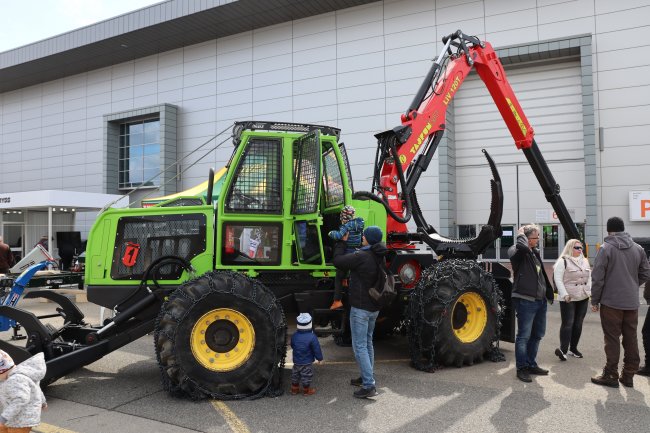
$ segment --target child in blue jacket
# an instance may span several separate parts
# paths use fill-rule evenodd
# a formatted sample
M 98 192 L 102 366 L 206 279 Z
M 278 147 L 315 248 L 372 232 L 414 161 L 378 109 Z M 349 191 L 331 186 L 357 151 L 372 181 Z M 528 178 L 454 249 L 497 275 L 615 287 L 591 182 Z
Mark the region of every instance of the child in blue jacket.
M 303 395 L 313 395 L 317 391 L 311 385 L 313 377 L 313 362 L 320 363 L 323 359 L 321 348 L 317 337 L 312 331 L 312 319 L 310 314 L 306 313 L 301 313 L 297 318 L 297 331 L 292 335 L 291 342 L 291 347 L 293 351 L 293 366 L 291 376 L 291 394 L 295 395 L 299 393 L 301 384 L 303 388 Z
M 349 234 L 345 254 L 353 253 L 361 247 L 362 239 L 362 235 L 365 223 L 362 217 L 355 217 L 355 210 L 353 206 L 347 205 L 342 210 L 340 214 L 341 225 L 338 230 L 333 230 L 328 233 L 329 237 L 336 241 L 340 240 L 347 234 Z M 330 309 L 334 310 L 343 307 L 342 300 L 342 286 L 343 280 L 347 275 L 347 271 L 337 270 L 335 277 L 335 289 L 333 302 Z

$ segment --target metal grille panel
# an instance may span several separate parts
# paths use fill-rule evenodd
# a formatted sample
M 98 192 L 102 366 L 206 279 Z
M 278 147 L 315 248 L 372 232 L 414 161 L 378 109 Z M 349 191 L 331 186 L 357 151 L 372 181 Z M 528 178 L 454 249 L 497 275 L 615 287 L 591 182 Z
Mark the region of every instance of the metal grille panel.
M 164 256 L 177 256 L 189 260 L 206 250 L 206 217 L 202 214 L 191 214 L 189 215 L 174 215 L 138 217 L 124 217 L 119 219 L 111 271 L 111 279 L 135 279 L 140 280 L 148 266 L 155 260 Z M 175 265 L 166 265 L 159 268 L 158 276 L 162 279 L 176 280 L 182 275 L 182 269 Z M 122 259 L 126 253 L 129 245 L 137 244 L 139 248 L 137 258 L 132 266 L 125 265 Z
M 320 180 L 320 145 L 319 132 L 316 131 L 305 135 L 296 142 L 297 152 L 293 154 L 298 156 L 294 162 L 294 175 L 293 196 L 292 213 L 296 215 L 314 213 L 317 211 Z
M 273 140 L 252 139 L 248 145 L 240 162 L 226 201 L 225 210 L 229 212 L 256 213 L 280 214 L 282 210 L 281 181 L 281 141 Z
M 333 148 L 323 154 L 323 162 L 324 170 L 323 181 L 325 188 L 324 194 L 325 196 L 325 208 L 339 205 L 344 202 L 344 192 L 342 182 L 342 178 L 339 166 L 336 159 L 336 155 Z

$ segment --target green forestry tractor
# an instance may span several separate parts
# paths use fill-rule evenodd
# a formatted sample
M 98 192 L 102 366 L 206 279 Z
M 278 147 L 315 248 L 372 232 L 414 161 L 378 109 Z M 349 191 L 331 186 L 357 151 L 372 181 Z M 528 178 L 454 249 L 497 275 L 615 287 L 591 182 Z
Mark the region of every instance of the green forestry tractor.
M 401 332 L 408 335 L 412 366 L 430 372 L 440 365 L 463 366 L 487 359 L 502 360 L 498 340 L 514 341 L 513 314 L 508 305 L 511 287 L 509 270 L 497 263 L 480 263 L 475 259 L 500 235 L 503 195 L 496 165 L 485 151 L 492 173 L 492 203 L 487 223 L 475 239 L 452 239 L 443 236 L 424 220 L 414 188 L 431 161 L 444 132 L 447 106 L 468 74 L 474 68 L 488 88 L 519 149 L 523 151 L 568 234 L 579 237 L 533 137 L 533 131 L 507 81 L 503 68 L 491 45 L 459 31 L 442 39 L 444 46 L 398 127 L 378 134 L 371 192 L 354 191 L 347 153 L 337 128 L 319 125 L 256 121 L 236 122 L 232 130 L 233 153 L 215 192 L 212 171 L 206 196 L 176 197 L 148 208 L 109 209 L 99 215 L 90 232 L 86 251 L 85 280 L 89 302 L 114 310 L 115 316 L 94 327 L 85 323 L 83 313 L 68 299 L 50 292 L 45 296 L 59 304 L 64 323 L 59 329 L 44 324 L 31 313 L 16 307 L 0 306 L 0 313 L 23 325 L 28 337 L 24 348 L 0 340 L 0 347 L 20 361 L 44 351 L 47 367 L 47 384 L 153 331 L 156 355 L 165 390 L 192 398 L 238 399 L 281 394 L 287 335 L 287 313 L 311 312 L 318 335 L 332 335 L 340 345 L 349 341 L 348 307 L 331 311 L 335 269 L 331 264 L 333 243 L 326 234 L 340 225 L 339 213 L 344 206 L 352 205 L 367 224 L 381 227 L 390 250 L 389 268 L 396 278 L 398 297 L 380 312 L 377 333 Z M 410 232 L 406 223 L 412 220 L 417 230 Z M 26 296 L 44 296 L 42 292 Z

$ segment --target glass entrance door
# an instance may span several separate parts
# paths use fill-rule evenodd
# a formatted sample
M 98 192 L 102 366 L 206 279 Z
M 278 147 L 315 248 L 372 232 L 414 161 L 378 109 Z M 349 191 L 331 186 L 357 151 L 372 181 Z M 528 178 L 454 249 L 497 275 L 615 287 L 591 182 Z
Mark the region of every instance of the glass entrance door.
M 17 263 L 24 255 L 23 243 L 24 235 L 24 223 L 20 222 L 21 223 L 7 222 L 5 221 L 3 225 L 4 226 L 3 233 L 4 242 L 9 245 Z
M 560 249 L 559 246 L 559 225 L 555 224 L 548 225 L 542 225 L 542 232 L 540 241 L 542 252 L 542 258 L 545 260 L 554 260 L 558 258 Z

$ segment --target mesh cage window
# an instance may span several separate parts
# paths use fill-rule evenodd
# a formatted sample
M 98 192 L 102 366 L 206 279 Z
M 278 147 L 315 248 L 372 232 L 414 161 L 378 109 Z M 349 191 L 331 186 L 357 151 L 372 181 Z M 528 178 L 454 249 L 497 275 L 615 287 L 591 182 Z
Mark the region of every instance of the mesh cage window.
M 206 250 L 206 216 L 201 214 L 182 215 L 138 216 L 119 218 L 110 277 L 117 280 L 124 279 L 133 279 L 140 280 L 148 266 L 155 260 L 164 256 L 175 256 L 190 260 Z M 182 269 L 178 266 L 171 264 L 160 267 L 156 278 L 170 280 L 176 280 L 181 277 Z
M 349 161 L 344 143 L 341 143 L 339 147 L 343 160 L 346 172 L 348 179 L 350 189 L 353 194 L 354 190 L 352 176 Z
M 323 154 L 323 164 L 324 170 L 323 177 L 325 204 L 326 208 L 339 205 L 344 203 L 344 192 L 342 184 L 342 178 L 340 169 L 335 155 L 334 149 L 331 148 Z
M 294 143 L 294 180 L 292 200 L 292 214 L 297 215 L 313 213 L 317 211 L 320 180 L 320 145 L 319 132 L 316 131 L 305 135 Z
M 161 205 L 161 207 L 171 207 L 192 206 L 200 206 L 204 204 L 203 200 L 199 198 L 180 198 Z
M 281 141 L 273 140 L 252 139 L 248 144 L 237 170 L 230 188 L 225 205 L 225 211 L 230 212 L 280 214 L 282 210 L 281 185 Z

